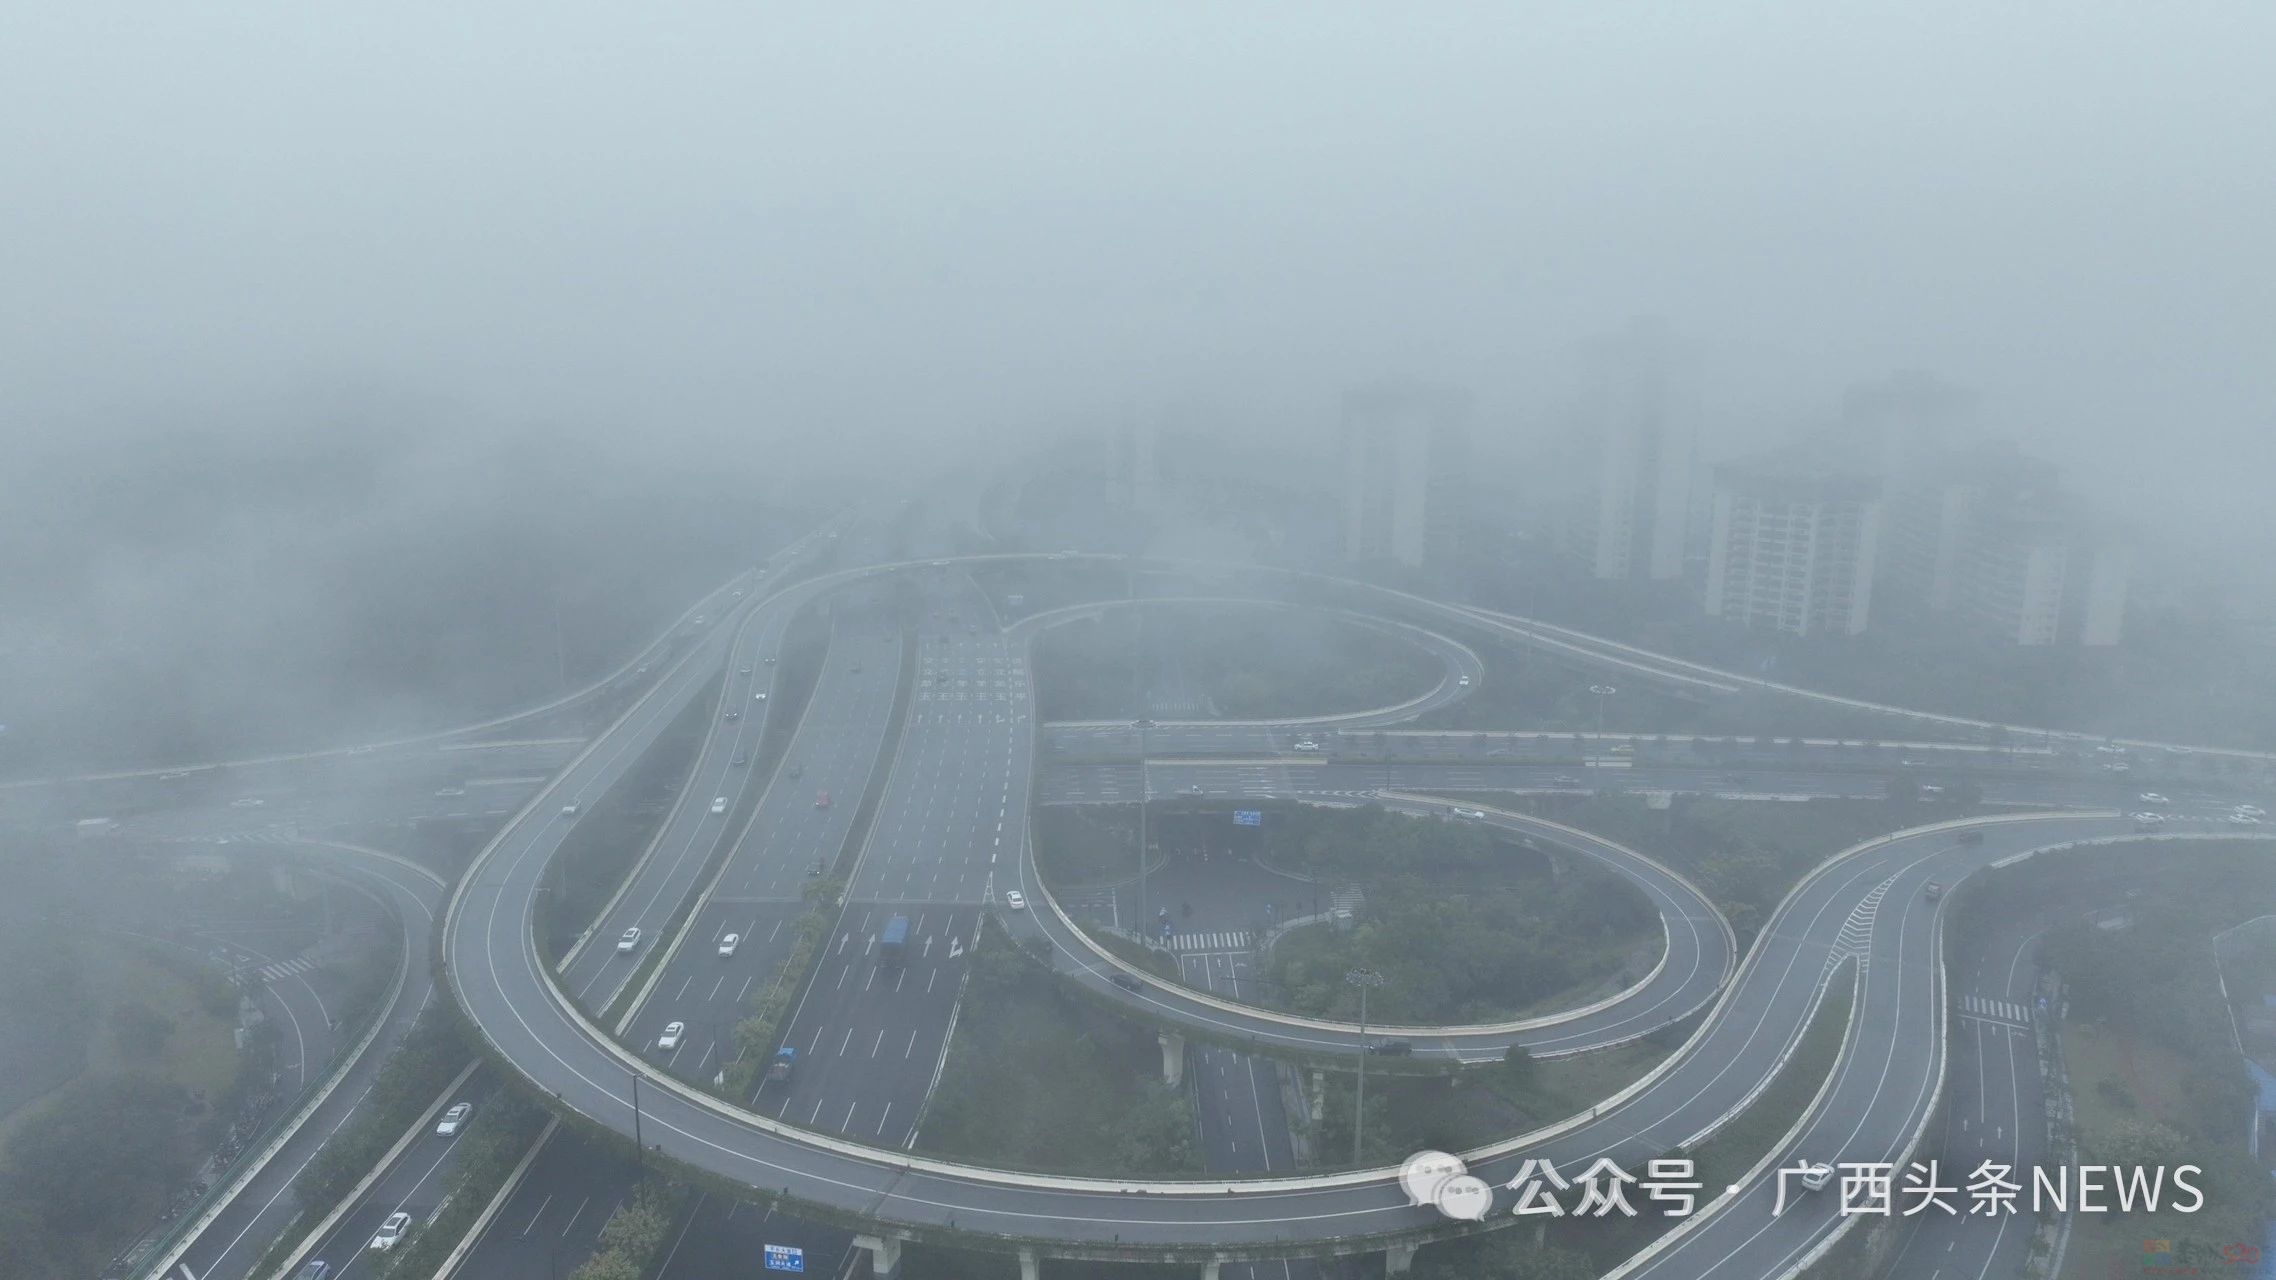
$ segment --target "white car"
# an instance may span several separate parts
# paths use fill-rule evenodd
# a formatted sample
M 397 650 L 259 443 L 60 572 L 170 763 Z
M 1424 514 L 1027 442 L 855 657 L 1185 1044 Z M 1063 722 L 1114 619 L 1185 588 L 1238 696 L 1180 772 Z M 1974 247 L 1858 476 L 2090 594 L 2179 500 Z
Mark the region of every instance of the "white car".
M 469 1117 L 473 1108 L 471 1103 L 461 1102 L 453 1105 L 446 1111 L 437 1126 L 435 1132 L 437 1136 L 454 1136 L 461 1130 Z
M 642 935 L 639 927 L 635 926 L 627 928 L 621 936 L 617 945 L 617 950 L 620 954 L 629 953 L 635 950 L 639 944 Z
M 1833 1172 L 1832 1165 L 1823 1163 L 1805 1163 L 1800 1168 L 1799 1177 L 1806 1189 L 1813 1192 L 1822 1191 L 1829 1185 Z
M 2162 825 L 2166 820 L 2164 814 L 2148 811 L 2138 811 L 2129 815 L 2132 822 L 2141 827 L 2146 827 Z
M 575 803 L 571 803 L 563 806 L 560 812 L 563 817 L 573 818 L 577 816 L 579 812 L 579 805 Z
M 669 1051 L 677 1049 L 685 1033 L 685 1023 L 678 1021 L 674 1021 L 667 1024 L 657 1042 L 658 1050 Z
M 728 933 L 721 938 L 718 944 L 717 953 L 722 958 L 732 957 L 738 948 L 740 940 L 740 935 L 736 933 Z
M 230 807 L 243 808 L 261 807 L 265 805 L 265 800 L 259 797 L 243 797 L 230 801 Z
M 721 815 L 726 813 L 728 806 L 727 797 L 716 797 L 710 806 L 710 812 L 714 815 Z
M 369 1248 L 382 1252 L 390 1251 L 401 1241 L 410 1224 L 410 1216 L 407 1212 L 397 1211 L 388 1216 L 370 1242 Z
M 1453 817 L 1475 820 L 1483 820 L 1486 815 L 1482 810 L 1459 807 L 1451 807 L 1449 811 Z
M 1458 678 L 1458 687 L 1468 687 L 1472 684 L 1471 677 L 1466 674 Z
M 1014 911 L 1021 911 L 1026 909 L 1027 904 L 1023 894 L 1017 890 L 1007 891 L 1005 898 L 1006 907 Z
M 2255 818 L 2264 818 L 2268 815 L 2264 809 L 2252 804 L 2246 803 L 2233 806 L 2233 812 Z
M 765 691 L 754 692 L 753 697 L 755 701 L 766 701 L 768 696 Z
M 2233 825 L 2258 825 L 2262 824 L 2262 818 L 2238 811 L 2226 815 L 2225 821 Z
M 462 787 L 445 787 L 435 790 L 434 795 L 439 798 L 452 798 L 465 796 L 468 792 Z
M 1317 752 L 1322 749 L 1319 743 L 1310 739 L 1303 739 L 1293 743 L 1293 750 L 1300 752 Z
M 2155 805 L 2165 805 L 2171 803 L 2168 798 L 2159 793 L 2153 792 L 2144 792 L 2137 797 L 2142 804 Z

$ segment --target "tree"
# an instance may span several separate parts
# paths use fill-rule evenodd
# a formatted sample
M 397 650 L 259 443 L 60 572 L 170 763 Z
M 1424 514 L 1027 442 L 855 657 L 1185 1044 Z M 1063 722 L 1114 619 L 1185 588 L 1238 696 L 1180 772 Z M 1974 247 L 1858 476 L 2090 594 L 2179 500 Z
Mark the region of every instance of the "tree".
M 123 1056 L 137 1062 L 148 1062 L 158 1056 L 175 1030 L 174 1022 L 141 1000 L 131 1000 L 114 1009 L 111 1018 L 114 1040 Z

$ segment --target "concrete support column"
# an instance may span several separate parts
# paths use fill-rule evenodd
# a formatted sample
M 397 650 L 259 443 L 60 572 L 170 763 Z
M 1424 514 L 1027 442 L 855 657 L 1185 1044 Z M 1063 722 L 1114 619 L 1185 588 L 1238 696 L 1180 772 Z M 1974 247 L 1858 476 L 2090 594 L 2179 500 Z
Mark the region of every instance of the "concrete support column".
M 1212 1259 L 1205 1262 L 1202 1269 L 1201 1280 L 1220 1280 L 1222 1260 Z
M 852 1241 L 855 1246 L 869 1251 L 872 1256 L 871 1269 L 874 1280 L 897 1280 L 901 1258 L 902 1242 L 899 1238 L 879 1235 L 856 1235 Z
M 1385 1258 L 1386 1264 L 1385 1276 L 1396 1276 L 1408 1274 L 1419 1246 L 1412 1243 L 1393 1243 L 1387 1247 Z
M 1179 1034 L 1163 1032 L 1157 1036 L 1163 1053 L 1163 1076 L 1166 1084 L 1174 1088 L 1181 1085 L 1185 1063 L 1185 1038 Z
M 1021 1280 L 1039 1280 L 1040 1272 L 1040 1260 L 1036 1250 L 1023 1248 L 1018 1255 Z

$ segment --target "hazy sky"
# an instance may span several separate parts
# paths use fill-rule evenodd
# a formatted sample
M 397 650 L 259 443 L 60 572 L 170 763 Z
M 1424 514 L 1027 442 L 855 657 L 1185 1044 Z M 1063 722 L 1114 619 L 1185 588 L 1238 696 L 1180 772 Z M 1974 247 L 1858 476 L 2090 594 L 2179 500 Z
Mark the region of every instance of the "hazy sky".
M 1642 311 L 1663 314 L 1696 348 L 1709 420 L 1739 431 L 1822 412 L 1852 379 L 1923 366 L 1983 392 L 1985 420 L 2061 455 L 2090 487 L 2192 497 L 2191 520 L 2244 521 L 2276 468 L 2276 6 L 2139 4 L 1013 5 L 230 4 L 116 6 L 17 0 L 0 44 L 0 431 L 13 442 L 115 422 L 259 416 L 304 394 L 367 386 L 509 420 L 552 419 L 700 441 L 739 434 L 788 459 L 859 454 L 883 439 L 1140 415 L 1197 399 L 1276 430 L 1322 421 L 1347 382 L 1397 372 L 1473 387 L 1485 423 L 1538 427 L 1576 340 Z

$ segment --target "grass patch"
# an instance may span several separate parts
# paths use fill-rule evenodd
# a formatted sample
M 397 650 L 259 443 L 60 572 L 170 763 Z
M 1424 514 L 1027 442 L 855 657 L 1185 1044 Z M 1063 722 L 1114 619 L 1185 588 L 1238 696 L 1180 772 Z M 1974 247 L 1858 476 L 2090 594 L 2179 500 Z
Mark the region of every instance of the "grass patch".
M 1485 825 L 1390 812 L 1374 805 L 1348 809 L 1283 804 L 1265 818 L 1259 857 L 1292 872 L 1365 892 L 1349 930 L 1312 926 L 1284 935 L 1259 968 L 1267 988 L 1284 1007 L 1307 1014 L 1356 1020 L 1358 994 L 1343 978 L 1354 964 L 1376 969 L 1389 981 L 1369 998 L 1371 1018 L 1383 1024 L 1442 1025 L 1496 1021 L 1543 1008 L 1577 991 L 1620 986 L 1647 971 L 1661 939 L 1657 915 L 1637 888 L 1592 860 L 1551 854 Z
M 1160 1054 L 1153 1030 L 1107 1012 L 1063 989 L 1044 968 L 988 923 L 974 952 L 952 1048 L 917 1142 L 917 1150 L 1000 1167 L 1091 1175 L 1172 1174 L 1200 1171 L 1186 1095 L 1159 1082 Z

